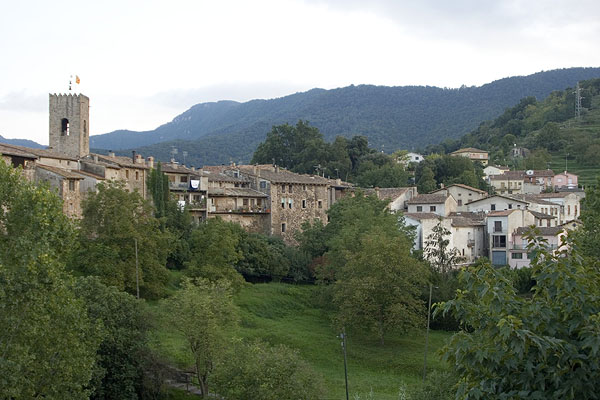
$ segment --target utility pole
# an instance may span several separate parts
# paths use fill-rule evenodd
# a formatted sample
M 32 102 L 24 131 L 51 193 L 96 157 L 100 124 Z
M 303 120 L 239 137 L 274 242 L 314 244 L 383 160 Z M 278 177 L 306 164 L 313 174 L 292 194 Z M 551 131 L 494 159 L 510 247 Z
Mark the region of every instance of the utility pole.
M 426 338 L 426 342 L 424 358 L 423 382 L 424 384 L 426 377 L 427 355 L 428 351 L 428 339 L 430 324 L 430 313 L 431 309 L 432 293 L 433 286 L 430 282 L 429 289 L 429 296 L 427 322 Z
M 340 336 L 342 340 L 342 344 L 344 360 L 345 383 L 346 396 L 346 400 L 349 400 L 348 382 L 347 367 L 346 343 L 346 338 L 345 329 L 344 327 Z
M 140 297 L 139 290 L 139 276 L 138 257 L 138 253 L 137 238 L 134 238 L 135 248 L 136 268 L 136 283 L 137 297 L 138 301 Z
M 576 101 L 575 107 L 576 109 L 576 118 L 579 119 L 580 119 L 581 115 L 581 89 L 579 85 L 579 82 L 577 82 L 576 87 L 575 93 Z

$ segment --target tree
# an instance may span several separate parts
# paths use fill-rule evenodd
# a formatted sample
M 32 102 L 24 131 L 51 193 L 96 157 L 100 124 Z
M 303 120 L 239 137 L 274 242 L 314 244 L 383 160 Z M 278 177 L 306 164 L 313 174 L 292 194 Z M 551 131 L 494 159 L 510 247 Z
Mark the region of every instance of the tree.
M 337 320 L 343 326 L 351 326 L 372 331 L 376 334 L 382 345 L 387 332 L 392 329 L 403 331 L 419 325 L 423 319 L 423 304 L 419 297 L 422 287 L 426 281 L 427 271 L 422 263 L 411 257 L 412 242 L 399 232 L 393 236 L 380 227 L 375 226 L 361 235 L 358 246 L 348 258 L 348 262 L 342 267 L 336 276 L 337 279 L 333 286 L 333 300 L 338 309 Z
M 148 190 L 151 195 L 155 210 L 155 217 L 160 218 L 166 216 L 167 205 L 170 200 L 169 182 L 167 176 L 162 172 L 161 163 L 157 162 L 157 167 L 152 169 L 149 174 L 147 180 L 147 184 Z
M 590 185 L 586 190 L 586 195 L 582 203 L 581 219 L 583 223 L 582 229 L 577 232 L 578 241 L 580 242 L 583 255 L 589 258 L 593 262 L 600 263 L 600 246 L 597 245 L 600 243 L 600 177 L 598 177 L 595 186 Z
M 144 371 L 144 362 L 147 352 L 147 334 L 148 326 L 146 314 L 142 308 L 142 304 L 132 296 L 113 287 L 103 285 L 97 277 L 79 278 L 75 283 L 74 290 L 77 296 L 84 300 L 89 318 L 102 326 L 102 340 L 98 349 L 94 379 L 92 381 L 92 399 L 137 399 L 142 391 Z
M 245 283 L 243 277 L 236 271 L 235 266 L 243 257 L 240 247 L 240 240 L 243 230 L 238 224 L 224 221 L 219 218 L 214 218 L 206 221 L 193 231 L 190 241 L 191 253 L 191 259 L 186 265 L 186 274 L 193 278 L 203 278 L 215 283 L 222 279 L 227 280 L 233 289 L 238 292 Z
M 298 352 L 283 345 L 272 346 L 259 342 L 249 343 L 237 342 L 223 359 L 215 372 L 214 380 L 218 393 L 226 398 L 244 400 L 316 399 L 321 398 L 323 394 L 321 377 L 316 374 L 309 364 L 300 357 Z
M 545 250 L 545 243 L 534 233 L 529 236 L 529 251 L 534 254 L 532 262 L 532 277 L 536 282 L 529 296 L 519 296 L 505 269 L 495 269 L 488 263 L 482 263 L 474 268 L 463 270 L 459 276 L 463 288 L 454 299 L 441 305 L 435 312 L 453 313 L 463 324 L 463 330 L 454 335 L 444 352 L 444 358 L 450 361 L 461 378 L 456 398 L 473 399 L 500 398 L 539 399 L 597 399 L 597 382 L 600 377 L 600 275 L 596 267 L 579 256 L 576 242 L 567 241 L 567 248 L 556 254 Z
M 464 261 L 466 259 L 460 255 L 457 248 L 449 249 L 449 247 L 451 232 L 444 226 L 441 217 L 437 223 L 432 229 L 432 233 L 427 236 L 425 243 L 424 256 L 432 265 L 437 270 L 443 274 L 446 274 L 454 268 L 458 264 Z
M 13 170 L 3 162 L 0 163 L 0 271 L 0 398 L 15 399 L 43 398 L 48 399 L 88 399 L 89 393 L 88 384 L 91 378 L 100 334 L 97 326 L 89 321 L 83 302 L 76 297 L 71 289 L 72 278 L 65 272 L 64 260 L 73 244 L 74 230 L 69 220 L 62 212 L 61 200 L 46 187 L 33 185 L 24 181 L 19 170 Z
M 85 275 L 99 276 L 103 283 L 126 291 L 131 294 L 136 294 L 136 283 L 139 277 L 140 294 L 145 297 L 156 298 L 163 295 L 167 279 L 166 260 L 172 240 L 171 233 L 160 229 L 160 222 L 154 216 L 153 207 L 136 192 L 126 192 L 120 182 L 108 182 L 97 185 L 97 193 L 89 193 L 83 203 L 83 217 L 81 224 L 79 245 L 72 262 L 74 269 Z M 138 269 L 136 273 L 136 240 L 138 252 Z
M 417 185 L 419 193 L 428 193 L 432 191 L 437 189 L 437 185 L 434 174 L 431 168 L 426 166 L 422 168 L 422 169 L 417 181 Z M 416 170 L 419 171 L 419 169 Z
M 230 333 L 238 324 L 237 310 L 233 303 L 232 292 L 229 283 L 223 280 L 214 283 L 201 279 L 185 280 L 182 284 L 182 289 L 176 292 L 174 296 L 165 301 L 164 308 L 167 320 L 172 327 L 184 336 L 189 351 L 192 356 L 194 364 L 194 370 L 203 396 L 207 397 L 209 392 L 208 383 L 216 362 L 224 354 L 229 338 Z

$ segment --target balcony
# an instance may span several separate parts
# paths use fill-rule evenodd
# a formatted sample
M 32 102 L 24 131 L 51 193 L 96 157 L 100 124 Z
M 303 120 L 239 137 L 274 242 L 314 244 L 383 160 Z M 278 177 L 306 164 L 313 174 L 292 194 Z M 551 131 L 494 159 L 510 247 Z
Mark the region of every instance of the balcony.
M 216 214 L 267 214 L 271 212 L 270 208 L 254 206 L 255 207 L 241 207 L 234 209 L 228 209 L 218 208 L 214 206 L 211 206 L 209 212 Z

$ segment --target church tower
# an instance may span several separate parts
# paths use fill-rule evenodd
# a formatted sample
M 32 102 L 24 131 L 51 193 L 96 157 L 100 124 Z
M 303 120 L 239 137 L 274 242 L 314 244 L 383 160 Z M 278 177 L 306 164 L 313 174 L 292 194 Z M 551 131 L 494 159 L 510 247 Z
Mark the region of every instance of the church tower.
M 77 158 L 86 157 L 89 153 L 89 98 L 81 94 L 49 94 L 49 145 L 52 150 L 58 153 L 68 156 Z

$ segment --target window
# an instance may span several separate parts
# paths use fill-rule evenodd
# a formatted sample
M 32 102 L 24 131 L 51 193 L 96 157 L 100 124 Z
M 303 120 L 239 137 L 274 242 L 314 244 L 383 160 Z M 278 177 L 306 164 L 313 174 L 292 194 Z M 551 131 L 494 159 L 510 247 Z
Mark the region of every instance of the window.
M 259 186 L 261 189 L 265 189 L 266 187 L 266 181 L 260 181 Z
M 321 209 L 322 207 L 322 200 L 318 200 L 318 208 Z
M 494 232 L 502 232 L 502 221 L 494 221 Z
M 571 207 L 569 204 L 567 207 L 568 212 L 567 210 L 567 215 L 570 215 L 571 213 Z
M 417 211 L 418 212 L 422 212 L 422 206 L 418 206 L 416 207 Z
M 459 206 L 462 206 L 462 199 L 459 199 L 457 202 L 458 207 Z
M 285 185 L 281 185 L 282 193 L 285 193 L 286 186 Z
M 294 186 L 290 185 L 288 187 L 288 192 L 291 193 L 293 192 L 293 187 Z
M 303 191 L 306 191 L 307 190 L 307 186 L 305 185 L 303 185 Z
M 495 204 L 491 204 L 490 206 L 492 211 L 495 211 L 496 209 L 496 205 Z
M 512 209 L 513 207 L 512 208 L 512 203 L 509 203 L 508 205 L 508 209 Z
M 288 205 L 289 209 L 292 209 L 293 207 L 293 200 L 292 198 L 288 198 Z
M 577 216 L 577 213 L 578 209 L 576 208 L 578 208 L 576 204 L 574 207 L 574 215 Z
M 435 212 L 436 210 L 436 206 L 430 206 L 430 212 Z
M 522 259 L 523 257 L 523 253 L 512 253 L 511 256 L 512 259 Z
M 286 223 L 282 223 L 281 226 L 281 232 L 284 233 L 286 232 Z
M 181 176 L 180 178 L 180 182 L 183 183 L 187 183 L 188 181 L 188 177 L 186 176 Z
M 281 198 L 281 205 L 282 209 L 285 209 L 286 199 L 287 198 Z
M 87 134 L 87 121 L 85 120 L 83 120 L 83 131 L 84 135 Z
M 70 180 L 68 181 L 69 191 L 75 191 L 75 182 L 74 180 Z
M 303 199 L 302 202 L 302 207 L 303 209 L 307 207 L 306 199 Z
M 64 136 L 69 136 L 70 132 L 69 120 L 65 118 L 64 117 L 61 121 L 61 135 Z
M 504 235 L 494 235 L 493 238 L 493 247 L 496 248 L 506 248 L 506 236 Z
M 134 179 L 139 180 L 139 171 L 136 171 L 135 176 L 137 177 Z
M 129 179 L 129 170 L 125 170 L 126 178 L 127 179 Z
M 248 206 L 248 200 L 249 199 L 245 198 L 243 200 L 243 206 L 246 207 Z

